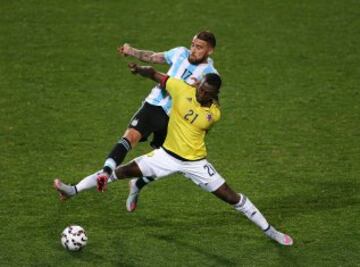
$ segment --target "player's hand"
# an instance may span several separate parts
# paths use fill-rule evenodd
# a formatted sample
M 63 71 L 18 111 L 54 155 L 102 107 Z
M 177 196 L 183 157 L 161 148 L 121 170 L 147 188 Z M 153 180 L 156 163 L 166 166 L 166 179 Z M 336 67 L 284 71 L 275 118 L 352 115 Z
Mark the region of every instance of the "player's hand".
M 117 48 L 118 53 L 124 56 L 128 56 L 132 54 L 131 53 L 132 47 L 128 44 L 126 43 L 121 46 Z
M 151 66 L 140 66 L 135 63 L 128 63 L 128 66 L 130 70 L 133 74 L 138 74 L 141 76 L 149 78 L 153 78 L 154 74 L 156 73 L 155 69 Z
M 190 77 L 192 81 L 193 82 L 189 85 L 195 86 L 199 83 L 198 79 L 194 77 Z

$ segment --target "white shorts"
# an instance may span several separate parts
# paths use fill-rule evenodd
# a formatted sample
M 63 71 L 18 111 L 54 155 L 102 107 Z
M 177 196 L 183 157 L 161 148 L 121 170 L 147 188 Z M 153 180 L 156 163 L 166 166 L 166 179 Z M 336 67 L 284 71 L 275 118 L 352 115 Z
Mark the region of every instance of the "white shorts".
M 209 192 L 213 192 L 226 182 L 218 173 L 212 165 L 205 159 L 197 161 L 182 161 L 170 155 L 164 149 L 160 148 L 141 156 L 133 160 L 137 163 L 144 177 L 152 177 L 157 180 L 161 178 L 177 172 L 182 173 L 185 177 L 189 178 L 203 189 Z

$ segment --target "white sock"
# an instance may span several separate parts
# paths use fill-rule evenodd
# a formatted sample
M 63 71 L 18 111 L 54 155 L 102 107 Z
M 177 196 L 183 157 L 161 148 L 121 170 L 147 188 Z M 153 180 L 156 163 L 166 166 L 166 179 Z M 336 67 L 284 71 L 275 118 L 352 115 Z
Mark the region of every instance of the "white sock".
M 98 171 L 84 178 L 77 184 L 76 183 L 76 188 L 78 193 L 83 191 L 86 190 L 93 188 L 97 186 L 97 175 L 103 171 L 101 170 Z M 108 179 L 108 183 L 112 182 L 112 179 Z
M 109 167 L 113 172 L 116 168 L 116 163 L 114 159 L 110 158 L 106 159 L 106 160 L 104 164 L 104 167 L 107 167 L 105 166 Z
M 238 195 L 240 195 L 240 199 L 239 203 L 235 204 L 234 207 L 237 210 L 241 212 L 250 220 L 258 226 L 263 230 L 265 230 L 269 228 L 269 224 L 265 218 L 261 213 L 255 206 L 245 195 L 241 194 Z

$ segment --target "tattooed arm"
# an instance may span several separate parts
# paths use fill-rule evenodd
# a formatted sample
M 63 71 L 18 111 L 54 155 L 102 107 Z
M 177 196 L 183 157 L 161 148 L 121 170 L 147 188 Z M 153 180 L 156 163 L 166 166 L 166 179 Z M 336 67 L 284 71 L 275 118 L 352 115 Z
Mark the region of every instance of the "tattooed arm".
M 162 64 L 166 63 L 164 53 L 162 52 L 156 52 L 144 50 L 139 50 L 132 47 L 129 44 L 125 43 L 125 44 L 118 48 L 119 55 L 120 54 L 121 54 L 125 56 L 131 56 L 136 58 L 140 60 L 141 61 L 149 63 Z

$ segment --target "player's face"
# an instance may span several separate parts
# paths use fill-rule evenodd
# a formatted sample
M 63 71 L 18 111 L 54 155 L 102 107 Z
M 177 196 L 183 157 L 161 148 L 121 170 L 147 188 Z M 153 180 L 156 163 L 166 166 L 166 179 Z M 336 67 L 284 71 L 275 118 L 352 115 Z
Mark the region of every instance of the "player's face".
M 195 64 L 199 64 L 206 61 L 207 57 L 213 52 L 213 48 L 205 41 L 199 39 L 195 37 L 194 38 L 192 41 L 190 51 L 190 55 L 188 59 L 190 63 Z
M 209 92 L 213 91 L 213 88 L 204 80 L 201 81 L 201 82 L 197 84 L 196 97 L 197 101 L 202 104 L 205 103 L 207 103 L 212 100 L 211 94 Z

